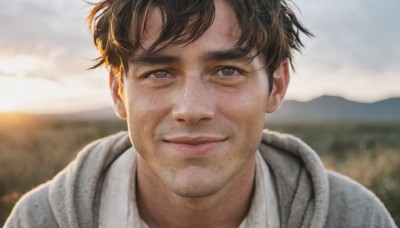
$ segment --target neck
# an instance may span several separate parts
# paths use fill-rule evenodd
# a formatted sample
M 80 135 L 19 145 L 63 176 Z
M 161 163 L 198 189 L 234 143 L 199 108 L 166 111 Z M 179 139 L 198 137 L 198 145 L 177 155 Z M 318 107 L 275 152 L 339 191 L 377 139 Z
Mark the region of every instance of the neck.
M 192 198 L 184 197 L 176 194 L 166 187 L 143 159 L 138 154 L 137 186 L 136 191 L 138 208 L 140 217 L 149 227 L 238 227 L 249 211 L 254 187 L 255 157 L 255 153 L 243 166 L 243 168 L 236 173 L 221 190 L 214 194 L 206 197 Z

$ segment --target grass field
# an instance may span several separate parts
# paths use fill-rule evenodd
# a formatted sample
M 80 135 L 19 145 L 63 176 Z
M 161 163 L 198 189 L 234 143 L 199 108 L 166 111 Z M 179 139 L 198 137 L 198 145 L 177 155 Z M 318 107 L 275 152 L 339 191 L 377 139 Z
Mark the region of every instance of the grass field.
M 37 117 L 30 117 L 22 115 L 1 115 L 0 120 L 0 224 L 3 224 L 15 203 L 23 193 L 50 179 L 70 161 L 74 158 L 76 152 L 89 142 L 99 138 L 122 130 L 126 130 L 125 123 L 121 121 L 69 121 L 57 119 L 48 119 Z M 380 197 L 395 219 L 397 224 L 400 224 L 400 123 L 383 125 L 379 124 L 348 124 L 343 123 L 327 124 L 310 124 L 288 123 L 283 124 L 267 123 L 266 127 L 270 129 L 293 134 L 299 137 L 309 144 L 319 153 L 323 161 L 328 168 L 345 174 L 361 182 Z

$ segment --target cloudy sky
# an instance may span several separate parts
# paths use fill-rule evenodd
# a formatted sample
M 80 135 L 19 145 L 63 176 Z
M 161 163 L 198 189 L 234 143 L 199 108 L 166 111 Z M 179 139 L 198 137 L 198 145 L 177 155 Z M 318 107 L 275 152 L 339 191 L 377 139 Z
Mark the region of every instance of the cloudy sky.
M 0 111 L 17 110 L 38 113 L 54 113 L 93 109 L 112 105 L 108 90 L 107 73 L 104 69 L 86 70 L 94 63 L 90 60 L 98 56 L 90 36 L 85 18 L 91 7 L 81 0 L 67 1 L 55 0 L 0 0 Z M 288 99 L 307 100 L 323 95 L 335 95 L 362 102 L 371 102 L 390 97 L 400 97 L 400 27 L 398 23 L 400 19 L 400 0 L 341 0 L 331 1 L 309 0 L 294 0 L 298 8 L 295 10 L 305 25 L 313 31 L 315 38 L 304 40 L 306 46 L 301 55 L 296 55 L 296 72 L 292 74 L 291 84 L 287 95 Z

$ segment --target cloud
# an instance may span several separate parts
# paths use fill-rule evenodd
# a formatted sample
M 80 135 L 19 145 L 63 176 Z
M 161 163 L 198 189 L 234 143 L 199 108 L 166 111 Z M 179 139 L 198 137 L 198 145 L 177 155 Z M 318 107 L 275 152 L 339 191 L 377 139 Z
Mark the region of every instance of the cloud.
M 108 93 L 107 89 L 103 87 L 89 87 L 83 84 L 81 80 L 77 81 L 72 80 L 66 83 L 38 78 L 27 78 L 5 77 L 0 76 L 0 85 L 8 85 L 0 90 L 0 110 L 2 111 L 11 110 L 29 110 L 29 112 L 38 113 L 60 113 L 73 112 L 83 110 L 89 110 L 104 106 L 109 106 L 112 104 L 112 100 Z
M 397 23 L 400 19 L 400 15 L 397 11 L 400 7 L 400 1 L 396 0 L 378 1 L 374 0 L 342 0 L 330 1 L 308 0 L 300 0 L 295 2 L 300 10 L 300 17 L 305 25 L 312 30 L 316 37 L 310 40 L 305 38 L 306 48 L 304 52 L 304 57 L 299 57 L 302 65 L 313 67 L 320 65 L 330 71 L 336 71 L 342 69 L 352 70 L 357 69 L 362 71 L 379 73 L 389 68 L 397 69 L 400 61 L 400 28 Z M 5 32 L 0 38 L 0 46 L 3 55 L 38 56 L 47 65 L 47 69 L 38 69 L 36 73 L 31 72 L 33 77 L 56 77 L 52 71 L 56 70 L 60 74 L 68 74 L 86 69 L 94 63 L 89 60 L 96 58 L 98 54 L 93 44 L 85 19 L 90 7 L 87 3 L 81 0 L 75 1 L 60 1 L 44 0 L 40 1 L 24 0 L 13 0 L 13 4 L 9 4 L 9 0 L 0 0 L 0 20 L 7 23 L 0 23 L 0 30 Z M 53 64 L 52 68 L 49 73 L 49 63 Z
M 315 38 L 304 38 L 306 46 L 302 55 L 295 55 L 297 74 L 292 80 L 288 93 L 290 98 L 306 99 L 325 94 L 339 95 L 352 99 L 368 101 L 394 96 L 400 96 L 400 92 L 398 88 L 400 71 L 400 28 L 397 24 L 400 20 L 400 0 L 350 0 L 323 1 L 317 0 L 293 0 L 300 10 L 299 16 L 302 22 L 315 34 Z M 12 80 L 15 85 L 25 82 L 35 82 L 23 89 L 33 93 L 42 81 L 51 82 L 46 84 L 48 93 L 42 97 L 50 96 L 60 90 L 59 99 L 63 99 L 76 102 L 84 102 L 88 106 L 92 102 L 91 98 L 107 91 L 107 73 L 104 69 L 92 71 L 85 70 L 93 65 L 93 59 L 99 55 L 93 43 L 90 32 L 87 27 L 86 17 L 91 7 L 82 0 L 72 1 L 38 0 L 13 0 L 11 5 L 9 0 L 0 0 L 0 80 L 7 76 L 7 83 L 0 84 L 0 91 L 8 89 Z M 54 107 L 64 103 L 54 101 Z M 75 93 L 79 90 L 92 92 L 83 92 Z
M 366 72 L 373 72 L 377 74 L 384 71 L 389 68 L 400 70 L 399 66 L 400 58 L 400 27 L 397 25 L 400 20 L 400 15 L 397 10 L 400 9 L 400 1 L 394 0 L 377 1 L 373 0 L 354 0 L 350 1 L 344 0 L 328 1 L 306 0 L 296 2 L 301 11 L 301 17 L 305 25 L 309 27 L 317 37 L 307 42 L 308 45 L 304 53 L 309 56 L 307 65 L 323 64 L 329 70 L 335 70 L 342 68 L 349 70 L 355 69 Z
M 400 1 L 394 0 L 377 1 L 373 0 L 354 0 L 350 1 L 344 0 L 329 1 L 309 0 L 294 1 L 300 11 L 299 16 L 304 25 L 314 33 L 315 38 L 304 38 L 305 46 L 303 53 L 295 55 L 296 72 L 289 87 L 288 98 L 306 100 L 325 94 L 336 95 L 359 101 L 371 102 L 395 96 L 400 96 L 400 91 L 397 86 L 400 82 L 400 43 L 400 28 L 398 24 L 400 17 L 398 10 L 400 6 Z
M 0 20 L 7 23 L 0 23 L 0 30 L 5 31 L 0 38 L 0 57 L 16 58 L 27 57 L 35 57 L 42 61 L 42 65 L 37 67 L 35 71 L 27 72 L 29 77 L 40 77 L 56 79 L 61 75 L 70 74 L 83 71 L 88 68 L 94 63 L 90 61 L 98 55 L 93 44 L 85 19 L 88 9 L 88 5 L 82 1 L 54 1 L 46 0 L 40 1 L 14 0 L 12 4 L 5 0 L 0 0 Z

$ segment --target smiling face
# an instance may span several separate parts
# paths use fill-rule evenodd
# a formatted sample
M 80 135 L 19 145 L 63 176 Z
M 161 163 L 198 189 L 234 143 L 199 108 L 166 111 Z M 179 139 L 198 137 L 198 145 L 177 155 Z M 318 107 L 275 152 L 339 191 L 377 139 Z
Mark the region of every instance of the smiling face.
M 223 188 L 238 174 L 254 168 L 255 162 L 255 153 L 261 140 L 265 112 L 272 112 L 278 107 L 287 86 L 281 86 L 276 73 L 278 87 L 268 95 L 268 79 L 263 64 L 263 59 L 258 56 L 251 60 L 249 55 L 235 45 L 240 34 L 235 19 L 235 14 L 228 4 L 223 1 L 215 1 L 216 13 L 214 23 L 200 38 L 189 44 L 179 45 L 170 45 L 153 54 L 139 54 L 135 56 L 124 79 L 123 89 L 111 73 L 111 87 L 117 113 L 121 116 L 127 118 L 130 138 L 138 153 L 138 176 L 143 171 L 154 174 L 157 178 L 151 180 L 159 180 L 173 192 L 181 196 L 190 197 L 202 197 L 214 194 Z M 159 9 L 155 7 L 150 9 L 146 23 L 146 28 L 143 39 L 145 47 L 151 45 L 157 37 L 162 21 Z M 280 72 L 287 77 L 287 64 L 283 64 Z M 122 90 L 121 96 L 117 95 L 119 90 Z

